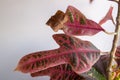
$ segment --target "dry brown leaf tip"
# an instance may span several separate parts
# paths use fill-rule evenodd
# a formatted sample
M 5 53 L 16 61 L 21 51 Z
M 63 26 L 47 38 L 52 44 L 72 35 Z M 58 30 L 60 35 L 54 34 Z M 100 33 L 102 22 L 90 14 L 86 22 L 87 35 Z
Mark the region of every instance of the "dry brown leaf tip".
M 60 29 L 61 29 L 65 26 L 63 24 L 68 20 L 67 15 L 66 17 L 65 13 L 60 10 L 59 10 L 54 14 L 56 15 L 51 16 L 51 17 L 47 22 L 46 24 L 48 25 L 56 32 Z

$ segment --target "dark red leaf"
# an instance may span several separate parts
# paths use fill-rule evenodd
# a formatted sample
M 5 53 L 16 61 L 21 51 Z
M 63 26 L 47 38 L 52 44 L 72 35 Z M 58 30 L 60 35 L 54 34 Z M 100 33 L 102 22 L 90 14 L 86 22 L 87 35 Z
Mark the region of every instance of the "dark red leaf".
M 46 24 L 50 26 L 51 26 L 51 27 L 55 32 L 59 30 L 63 30 L 65 33 L 65 34 L 73 36 L 91 36 L 96 34 L 100 32 L 101 31 L 105 32 L 107 34 L 117 34 L 113 32 L 108 32 L 103 29 L 100 25 L 101 25 L 107 21 L 108 20 L 112 20 L 115 25 L 112 15 L 112 13 L 113 7 L 111 7 L 106 15 L 99 23 L 99 24 L 94 21 L 91 20 L 86 18 L 79 10 L 72 6 L 68 6 L 68 7 L 65 13 L 59 10 L 56 12 L 54 16 L 53 16 L 48 20 Z
M 82 74 L 80 75 L 75 73 L 72 69 L 70 65 L 66 64 L 61 64 L 63 65 L 60 65 L 46 69 L 47 70 L 40 71 L 33 73 L 31 73 L 32 78 L 33 77 L 46 76 L 50 76 L 50 80 L 96 80 L 90 76 L 86 74 Z
M 100 51 L 91 43 L 87 41 L 80 40 L 80 39 L 63 34 L 57 34 L 53 35 L 53 37 L 60 46 L 60 48 L 52 50 L 44 51 L 37 52 L 29 54 L 25 56 L 20 60 L 16 69 L 17 70 L 18 70 L 25 73 L 32 73 L 47 69 L 48 68 L 56 66 L 62 64 L 68 64 L 72 67 L 73 71 L 79 74 L 87 71 L 91 68 L 98 59 L 100 55 Z
M 93 67 L 100 73 L 103 75 L 105 75 L 103 76 L 107 78 L 107 70 L 106 72 L 108 64 L 110 56 L 108 55 L 101 55 L 101 56 L 97 62 L 95 63 Z
M 116 59 L 115 59 L 118 65 L 119 68 L 120 66 L 120 46 L 118 46 L 116 52 L 115 56 L 116 54 Z
M 53 67 L 47 69 L 42 71 L 36 72 L 31 74 L 32 77 L 43 76 L 50 76 L 50 80 L 87 80 L 82 76 L 81 76 L 72 71 L 72 69 L 70 65 L 66 64 L 61 64 L 63 65 L 60 65 Z
M 93 67 L 100 73 L 103 74 L 107 79 L 106 75 L 107 77 L 107 70 L 106 72 L 107 68 L 109 62 L 110 56 L 109 54 L 107 55 L 102 55 L 99 59 L 94 65 Z M 118 46 L 115 54 L 116 58 L 115 59 L 118 65 L 118 68 L 114 70 L 113 68 L 115 75 L 113 75 L 114 79 L 116 77 L 119 71 L 120 65 L 120 46 Z
M 67 22 L 63 24 L 66 26 L 63 28 L 63 30 L 64 32 L 69 35 L 76 35 L 81 36 L 85 35 L 89 36 L 94 35 L 99 32 L 101 31 L 105 31 L 104 30 L 100 25 L 93 21 L 88 19 L 78 10 L 74 7 L 72 6 L 68 6 L 66 13 L 67 16 L 68 14 L 68 18 L 69 18 Z
M 112 20 L 113 24 L 115 24 L 114 20 L 112 15 L 113 7 L 110 7 L 109 10 L 105 16 L 102 20 L 100 20 L 99 24 L 101 25 L 107 21 L 110 20 Z

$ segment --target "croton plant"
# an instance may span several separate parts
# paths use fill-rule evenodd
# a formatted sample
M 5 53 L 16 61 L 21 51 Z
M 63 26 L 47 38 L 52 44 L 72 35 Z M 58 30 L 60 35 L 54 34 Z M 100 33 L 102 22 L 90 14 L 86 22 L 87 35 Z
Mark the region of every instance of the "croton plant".
M 64 33 L 62 34 L 55 34 L 52 36 L 56 42 L 59 46 L 59 48 L 51 50 L 41 51 L 28 54 L 21 58 L 15 70 L 20 71 L 24 73 L 29 73 L 32 77 L 45 76 L 50 76 L 50 80 L 120 80 L 120 46 L 116 46 L 118 39 L 118 37 L 119 33 L 118 33 L 120 25 L 119 20 L 120 13 L 119 10 L 120 10 L 119 5 L 120 1 L 118 0 L 110 0 L 118 3 L 118 15 L 116 23 L 116 25 L 113 19 L 112 14 L 113 7 L 111 7 L 103 19 L 98 23 L 92 20 L 87 18 L 80 10 L 70 5 L 67 7 L 66 12 L 59 10 L 48 20 L 46 24 L 49 26 L 56 32 L 59 30 L 63 30 Z M 110 52 L 104 52 L 104 53 L 98 49 L 89 41 L 85 41 L 78 38 L 75 36 L 92 36 L 100 32 L 101 31 L 102 31 L 109 35 L 109 34 L 113 34 L 114 36 L 113 44 L 112 49 Z M 105 23 L 108 20 L 112 20 L 113 24 L 117 27 L 116 28 L 115 32 L 107 32 L 107 31 L 103 29 L 101 25 Z M 90 4 L 92 1 L 94 0 L 90 0 Z M 114 61 L 114 64 L 111 63 Z

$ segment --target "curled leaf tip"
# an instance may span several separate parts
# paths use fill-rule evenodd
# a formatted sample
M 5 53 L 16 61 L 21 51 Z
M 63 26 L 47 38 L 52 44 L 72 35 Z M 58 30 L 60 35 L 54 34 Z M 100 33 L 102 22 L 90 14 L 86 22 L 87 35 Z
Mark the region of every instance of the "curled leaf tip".
M 51 16 L 51 17 L 47 22 L 46 24 L 48 25 L 56 32 L 60 29 L 62 29 L 64 27 L 63 24 L 64 23 L 67 21 L 67 17 L 64 12 L 63 12 L 60 10 L 59 10 L 54 14 L 56 15 Z

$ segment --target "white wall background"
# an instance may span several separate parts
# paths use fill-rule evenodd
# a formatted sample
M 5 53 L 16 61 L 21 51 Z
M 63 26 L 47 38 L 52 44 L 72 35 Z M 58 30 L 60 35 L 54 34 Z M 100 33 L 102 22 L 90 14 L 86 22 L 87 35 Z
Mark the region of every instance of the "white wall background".
M 115 20 L 117 10 L 117 6 L 116 3 L 105 0 L 96 0 L 91 4 L 90 5 L 88 0 L 0 0 L 0 80 L 49 80 L 49 77 L 41 77 L 33 78 L 28 75 L 30 74 L 24 74 L 20 72 L 14 72 L 14 70 L 17 65 L 17 64 L 21 57 L 22 57 L 27 54 L 32 52 L 45 50 L 57 48 L 58 46 L 52 38 L 52 35 L 55 34 L 52 29 L 45 24 L 46 22 L 58 9 L 64 11 L 64 13 L 68 5 L 70 5 L 74 6 L 80 10 L 89 18 L 96 21 L 97 23 L 105 15 L 111 5 L 112 6 L 114 7 L 113 15 Z M 89 40 L 94 44 L 95 44 L 97 48 L 98 48 L 102 51 L 110 51 L 112 43 L 112 40 L 113 36 L 106 35 L 105 33 L 101 32 L 100 33 L 95 35 L 96 36 L 88 37 L 80 37 L 80 38 Z M 101 26 L 108 31 L 114 31 L 114 26 L 111 21 L 109 21 L 103 25 Z

